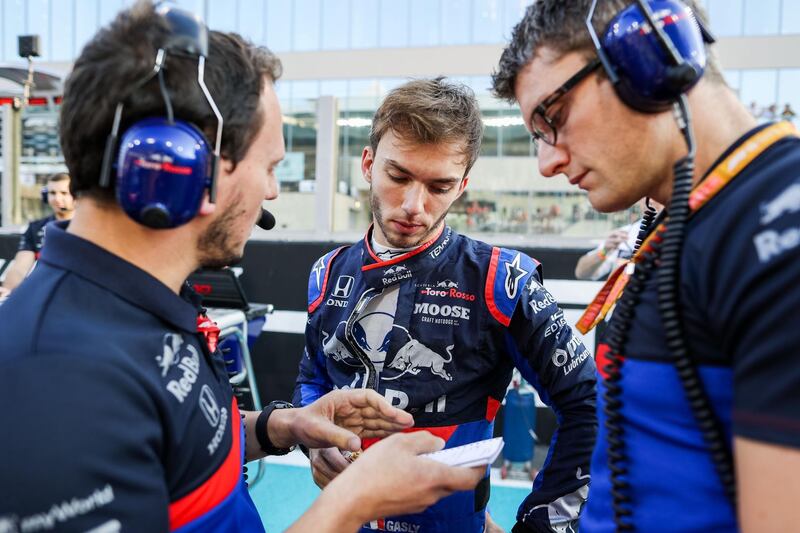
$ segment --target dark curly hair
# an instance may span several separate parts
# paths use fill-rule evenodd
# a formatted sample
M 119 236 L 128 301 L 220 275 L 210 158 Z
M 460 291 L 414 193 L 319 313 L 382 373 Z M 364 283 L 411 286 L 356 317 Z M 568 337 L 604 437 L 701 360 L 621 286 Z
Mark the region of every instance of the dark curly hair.
M 585 20 L 593 0 L 536 0 L 527 9 L 522 19 L 513 29 L 511 41 L 503 52 L 497 68 L 492 75 L 493 92 L 497 97 L 511 102 L 515 101 L 515 85 L 518 74 L 533 58 L 536 52 L 542 47 L 548 47 L 563 55 L 573 51 L 584 52 L 587 57 L 594 57 L 595 49 L 585 25 Z M 602 32 L 614 16 L 632 2 L 628 0 L 599 0 L 593 19 L 593 24 L 598 33 Z M 709 49 L 705 78 L 718 83 L 725 83 L 719 64 L 713 53 Z M 703 23 L 707 25 L 707 15 L 696 0 L 683 0 Z
M 153 80 L 132 94 L 130 89 L 152 71 L 157 50 L 165 41 L 169 33 L 167 24 L 149 0 L 140 0 L 132 8 L 120 12 L 110 25 L 100 30 L 83 49 L 66 81 L 60 118 L 60 138 L 66 164 L 72 177 L 71 189 L 76 196 L 87 196 L 103 201 L 113 200 L 113 190 L 99 187 L 98 183 L 106 139 L 111 130 L 115 106 L 123 99 L 126 103 L 120 131 L 136 121 L 149 116 L 164 116 L 165 109 L 157 81 Z M 239 35 L 209 31 L 209 49 L 204 79 L 224 119 L 221 151 L 223 156 L 235 166 L 245 155 L 263 122 L 259 101 L 265 83 L 275 82 L 281 74 L 281 64 L 278 58 L 266 48 L 254 46 Z M 210 140 L 215 138 L 217 121 L 197 82 L 197 60 L 170 54 L 163 69 L 176 117 L 197 125 Z

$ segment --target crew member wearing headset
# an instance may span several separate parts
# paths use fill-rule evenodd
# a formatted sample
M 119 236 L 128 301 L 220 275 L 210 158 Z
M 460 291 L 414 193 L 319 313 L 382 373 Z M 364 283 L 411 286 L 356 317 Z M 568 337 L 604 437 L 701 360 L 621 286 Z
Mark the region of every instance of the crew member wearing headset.
M 785 122 L 758 125 L 727 84 L 712 52 L 705 14 L 697 1 L 657 0 L 539 0 L 530 5 L 502 55 L 493 79 L 495 94 L 519 104 L 526 124 L 538 145 L 538 167 L 545 178 L 564 174 L 571 184 L 584 191 L 597 211 L 608 212 L 626 209 L 645 196 L 666 205 L 632 262 L 615 271 L 577 326 L 585 331 L 614 309 L 598 350 L 597 366 L 603 378 L 598 387 L 599 434 L 592 461 L 590 498 L 579 527 L 582 532 L 784 531 L 796 522 L 797 495 L 800 491 L 800 323 L 800 140 L 794 126 Z
M 30 222 L 26 230 L 20 238 L 18 250 L 6 273 L 0 292 L 2 296 L 7 295 L 18 286 L 31 270 L 40 254 L 44 243 L 46 226 L 51 222 L 58 221 L 70 220 L 74 214 L 75 202 L 70 190 L 70 176 L 66 173 L 57 173 L 48 177 L 46 187 L 42 194 L 46 196 L 47 203 L 54 212 L 50 215 Z
M 281 113 L 273 85 L 281 70 L 280 61 L 267 49 L 255 46 L 235 34 L 208 31 L 198 18 L 182 9 L 141 1 L 121 13 L 85 45 L 65 85 L 60 117 L 61 143 L 78 202 L 74 219 L 50 225 L 39 265 L 0 308 L 0 424 L 4 432 L 0 444 L 0 522 L 10 531 L 264 531 L 248 490 L 242 462 L 289 451 L 294 444 L 359 450 L 362 437 L 380 437 L 412 425 L 411 415 L 393 407 L 374 391 L 336 391 L 303 408 L 293 408 L 284 402 L 271 402 L 262 412 L 239 411 L 217 343 L 220 330 L 204 313 L 185 280 L 197 267 L 230 265 L 240 260 L 253 226 L 261 217 L 263 200 L 277 197 L 276 167 L 284 155 Z M 354 532 L 363 522 L 382 515 L 421 510 L 452 491 L 474 488 L 484 470 L 452 467 L 418 455 L 444 446 L 440 438 L 422 432 L 390 436 L 363 455 L 357 464 L 325 490 L 289 531 Z

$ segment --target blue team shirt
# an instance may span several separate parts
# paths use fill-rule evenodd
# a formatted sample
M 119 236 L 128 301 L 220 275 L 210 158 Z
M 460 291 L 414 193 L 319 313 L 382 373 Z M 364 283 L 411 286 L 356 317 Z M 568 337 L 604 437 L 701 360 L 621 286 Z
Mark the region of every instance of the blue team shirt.
M 0 443 L 3 471 L 0 480 L 0 524 L 10 524 L 12 531 L 62 530 L 83 531 L 95 528 L 130 531 L 262 531 L 262 526 L 243 479 L 244 440 L 241 421 L 221 358 L 209 352 L 203 337 L 196 332 L 198 307 L 187 294 L 179 296 L 144 271 L 85 240 L 66 232 L 64 223 L 48 225 L 47 243 L 36 269 L 0 308 L 0 426 L 6 429 Z
M 731 445 L 733 436 L 800 448 L 800 366 L 794 361 L 800 341 L 797 312 L 800 307 L 800 139 L 789 137 L 768 148 L 689 220 L 681 263 L 681 306 L 690 353 L 698 366 L 704 386 Z M 637 531 L 721 532 L 738 530 L 735 511 L 727 500 L 667 349 L 657 302 L 657 275 L 652 273 L 637 306 L 622 364 L 622 409 L 633 522 Z M 580 527 L 582 532 L 614 532 L 607 453 L 604 401 L 605 385 L 602 379 L 598 389 L 599 436 L 592 460 L 592 482 L 590 497 Z M 722 156 L 721 160 L 756 132 L 744 136 Z

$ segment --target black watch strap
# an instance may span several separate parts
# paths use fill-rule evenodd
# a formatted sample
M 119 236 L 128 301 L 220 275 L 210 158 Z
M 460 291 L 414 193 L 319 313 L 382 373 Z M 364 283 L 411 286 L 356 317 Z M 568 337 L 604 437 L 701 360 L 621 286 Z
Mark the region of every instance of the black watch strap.
M 278 448 L 274 446 L 269 438 L 267 428 L 268 420 L 273 411 L 277 409 L 285 409 L 294 407 L 291 403 L 278 400 L 270 402 L 262 411 L 257 418 L 255 429 L 255 434 L 262 451 L 269 455 L 283 455 L 287 454 L 294 449 L 294 446 L 287 448 Z

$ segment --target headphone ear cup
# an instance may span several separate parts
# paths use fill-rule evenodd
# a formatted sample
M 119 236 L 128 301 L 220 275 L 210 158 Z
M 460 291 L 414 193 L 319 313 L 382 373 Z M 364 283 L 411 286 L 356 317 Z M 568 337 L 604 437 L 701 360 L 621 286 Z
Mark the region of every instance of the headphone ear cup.
M 706 64 L 705 46 L 700 28 L 691 9 L 678 0 L 647 0 L 658 22 L 674 46 L 680 58 L 678 65 L 666 51 L 656 32 L 651 27 L 641 8 L 635 3 L 627 7 L 611 20 L 602 38 L 602 47 L 618 79 L 615 88 L 621 99 L 629 106 L 641 112 L 652 113 L 667 110 L 684 93 L 690 90 L 702 77 Z
M 162 118 L 148 118 L 132 125 L 121 138 L 117 169 L 116 190 L 118 203 L 130 217 L 139 223 L 155 229 L 173 228 L 184 224 L 197 215 L 204 193 L 210 182 L 209 172 L 212 155 L 204 135 L 198 128 L 188 122 L 176 121 L 172 123 Z

